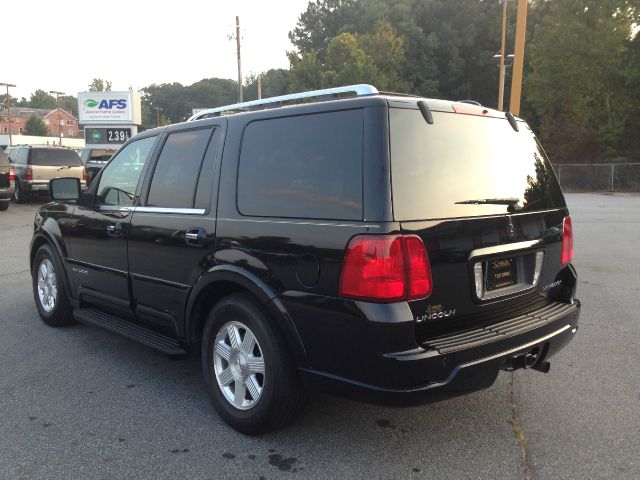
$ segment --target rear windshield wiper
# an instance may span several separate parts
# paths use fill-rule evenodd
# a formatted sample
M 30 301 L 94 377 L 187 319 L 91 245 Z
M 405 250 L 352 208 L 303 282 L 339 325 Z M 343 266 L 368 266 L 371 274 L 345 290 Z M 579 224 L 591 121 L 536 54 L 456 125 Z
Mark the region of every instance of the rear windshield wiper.
M 474 199 L 466 200 L 455 202 L 455 204 L 463 204 L 486 205 L 507 205 L 509 211 L 513 211 L 522 209 L 523 207 L 517 205 L 522 201 L 518 198 L 487 198 L 485 199 Z

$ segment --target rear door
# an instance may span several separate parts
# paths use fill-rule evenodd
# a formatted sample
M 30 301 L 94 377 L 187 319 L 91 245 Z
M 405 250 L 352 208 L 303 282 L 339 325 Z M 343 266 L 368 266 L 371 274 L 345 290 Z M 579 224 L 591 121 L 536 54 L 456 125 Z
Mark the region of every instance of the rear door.
M 198 278 L 213 263 L 213 250 L 215 245 L 216 223 L 215 215 L 219 158 L 222 144 L 224 120 L 217 124 L 194 128 L 192 123 L 168 131 L 154 168 L 146 197 L 133 214 L 128 242 L 129 269 L 136 308 L 136 321 L 147 328 L 172 336 L 179 334 L 189 293 Z
M 418 323 L 418 336 L 426 338 L 499 317 L 501 311 L 513 316 L 549 303 L 545 286 L 553 283 L 560 270 L 561 242 L 563 219 L 567 213 L 564 199 L 552 168 L 532 133 L 524 122 L 518 122 L 519 131 L 515 130 L 503 115 L 491 116 L 469 107 L 462 107 L 462 113 L 433 111 L 433 124 L 427 124 L 419 110 L 390 108 L 390 133 L 394 218 L 400 222 L 404 233 L 417 235 L 425 242 L 431 262 L 434 287 L 432 295 L 426 300 L 411 302 L 411 309 Z

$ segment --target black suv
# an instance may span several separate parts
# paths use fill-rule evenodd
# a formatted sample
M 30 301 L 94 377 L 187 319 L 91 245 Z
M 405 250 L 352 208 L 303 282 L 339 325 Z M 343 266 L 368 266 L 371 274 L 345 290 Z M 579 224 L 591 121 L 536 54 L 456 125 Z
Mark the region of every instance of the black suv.
M 548 360 L 573 338 L 579 317 L 571 222 L 563 195 L 547 158 L 527 124 L 511 115 L 470 104 L 378 93 L 373 87 L 360 85 L 241 104 L 202 112 L 188 122 L 143 132 L 126 143 L 83 194 L 77 179 L 56 179 L 50 185 L 53 202 L 38 210 L 30 252 L 34 297 L 41 318 L 52 327 L 78 321 L 98 325 L 171 355 L 200 352 L 204 378 L 214 406 L 226 423 L 247 434 L 281 427 L 298 412 L 308 386 L 351 392 L 373 399 L 426 400 L 490 386 L 501 369 L 531 368 L 548 372 Z

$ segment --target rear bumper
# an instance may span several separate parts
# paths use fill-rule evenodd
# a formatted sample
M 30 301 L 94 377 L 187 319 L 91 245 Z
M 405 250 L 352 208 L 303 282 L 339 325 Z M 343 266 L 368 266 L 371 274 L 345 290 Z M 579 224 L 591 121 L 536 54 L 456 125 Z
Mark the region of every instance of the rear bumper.
M 10 201 L 8 200 L 12 197 L 14 193 L 14 189 L 12 185 L 11 187 L 5 188 L 0 188 L 0 202 Z
M 515 319 L 493 326 L 439 340 L 439 345 L 430 345 L 409 350 L 384 353 L 373 353 L 364 357 L 360 348 L 360 357 L 335 350 L 333 345 L 325 345 L 325 353 L 335 358 L 350 358 L 352 364 L 342 369 L 334 363 L 329 365 L 334 372 L 315 368 L 300 368 L 302 377 L 309 386 L 363 396 L 368 400 L 389 400 L 393 402 L 420 403 L 492 386 L 500 370 L 512 365 L 514 357 L 530 354 L 535 355 L 535 365 L 546 361 L 568 344 L 577 332 L 581 303 L 577 299 L 571 304 L 559 304 L 551 314 L 543 316 L 533 313 L 525 319 Z M 379 333 L 384 335 L 385 328 L 381 328 Z
M 35 180 L 31 181 L 27 181 L 21 185 L 25 192 L 29 192 L 37 194 L 49 194 L 49 180 Z M 81 181 L 81 188 L 84 190 L 86 187 L 86 182 Z

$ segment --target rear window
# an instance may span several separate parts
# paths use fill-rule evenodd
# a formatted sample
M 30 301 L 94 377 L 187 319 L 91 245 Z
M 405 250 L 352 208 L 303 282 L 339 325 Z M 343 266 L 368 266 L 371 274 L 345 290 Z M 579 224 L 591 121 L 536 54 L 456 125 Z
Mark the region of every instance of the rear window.
M 433 112 L 434 124 L 428 124 L 418 110 L 390 109 L 390 133 L 394 216 L 396 220 L 413 220 L 492 215 L 566 207 L 564 199 L 550 163 L 526 124 L 519 122 L 520 132 L 514 131 L 506 119 L 483 117 L 451 113 Z M 474 204 L 474 202 L 513 199 L 520 200 L 513 210 L 506 204 Z
M 30 165 L 39 166 L 82 166 L 80 158 L 75 151 L 62 149 L 32 149 L 31 152 Z
M 258 121 L 251 123 L 244 131 L 238 177 L 238 207 L 241 213 L 246 215 L 299 218 L 354 220 L 362 219 L 362 170 L 363 114 L 361 110 L 344 111 Z

